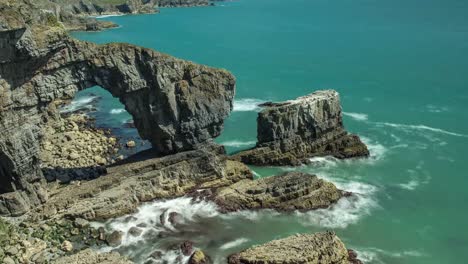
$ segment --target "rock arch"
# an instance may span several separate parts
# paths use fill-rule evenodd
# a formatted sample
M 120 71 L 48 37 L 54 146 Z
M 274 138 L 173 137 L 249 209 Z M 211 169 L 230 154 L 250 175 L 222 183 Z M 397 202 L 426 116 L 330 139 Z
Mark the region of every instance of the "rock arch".
M 98 85 L 109 91 L 114 97 L 118 97 L 128 111 L 133 117 L 140 136 L 150 141 L 156 151 L 163 155 L 194 149 L 219 135 L 223 127 L 223 122 L 232 109 L 235 86 L 235 79 L 229 72 L 200 65 L 174 58 L 155 51 L 126 44 L 117 44 L 100 45 L 74 40 L 62 32 L 34 32 L 28 28 L 9 30 L 8 36 L 16 37 L 4 42 L 6 48 L 0 50 L 0 117 L 0 162 L 2 173 L 15 181 L 18 189 L 22 190 L 41 179 L 42 175 L 37 157 L 39 150 L 39 140 L 42 132 L 41 127 L 42 122 L 55 114 L 50 108 L 51 102 L 56 100 L 73 98 L 77 91 Z

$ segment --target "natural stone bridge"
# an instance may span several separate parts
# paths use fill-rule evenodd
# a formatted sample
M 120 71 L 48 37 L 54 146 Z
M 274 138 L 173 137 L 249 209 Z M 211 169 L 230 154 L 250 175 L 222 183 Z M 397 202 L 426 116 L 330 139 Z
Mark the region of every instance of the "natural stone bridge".
M 77 91 L 98 85 L 109 91 L 114 97 L 118 97 L 132 116 L 141 137 L 150 141 L 156 151 L 163 155 L 194 149 L 219 135 L 223 127 L 223 122 L 232 109 L 235 86 L 235 79 L 229 72 L 195 64 L 191 62 L 180 60 L 155 51 L 126 44 L 97 45 L 72 39 L 62 29 L 51 27 L 42 28 L 30 25 L 42 21 L 40 15 L 30 14 L 31 21 L 22 21 L 17 19 L 28 15 L 3 15 L 0 19 L 0 192 L 0 214 L 21 214 L 32 204 L 38 204 L 48 198 L 41 188 L 42 174 L 38 158 L 40 137 L 42 133 L 41 124 L 57 115 L 51 104 L 55 99 L 72 99 Z

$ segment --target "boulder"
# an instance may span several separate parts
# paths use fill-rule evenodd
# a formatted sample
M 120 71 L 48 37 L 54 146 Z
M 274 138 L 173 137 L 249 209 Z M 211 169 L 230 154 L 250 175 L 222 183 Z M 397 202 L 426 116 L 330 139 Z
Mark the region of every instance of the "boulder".
M 264 166 L 269 165 L 297 165 L 308 162 L 311 157 L 330 155 L 340 159 L 360 157 L 367 157 L 369 153 L 368 149 L 358 136 L 347 133 L 344 128 L 342 118 L 342 110 L 338 93 L 333 90 L 323 90 L 292 100 L 281 103 L 272 103 L 264 104 L 265 108 L 258 114 L 257 123 L 257 145 L 252 149 L 241 152 L 232 157 L 248 164 Z
M 348 253 L 346 247 L 338 237 L 332 232 L 323 232 L 314 234 L 300 234 L 281 239 L 275 240 L 262 245 L 252 247 L 241 252 L 229 256 L 228 260 L 228 264 L 256 264 L 260 263 L 277 264 L 293 263 L 314 264 L 349 264 L 348 259 Z
M 73 249 L 73 244 L 69 241 L 65 240 L 61 245 L 61 249 L 66 252 L 71 252 Z
M 189 241 L 184 241 L 180 246 L 180 247 L 182 254 L 186 256 L 190 256 L 192 254 L 193 250 L 193 242 Z
M 115 247 L 119 246 L 122 242 L 123 236 L 124 235 L 123 232 L 119 231 L 114 231 L 106 237 L 106 241 L 109 246 Z
M 209 256 L 207 256 L 204 252 L 200 250 L 196 250 L 191 256 L 188 262 L 188 264 L 211 264 L 212 262 Z
M 302 211 L 328 207 L 339 200 L 346 193 L 336 188 L 334 184 L 318 178 L 317 176 L 298 172 L 290 172 L 282 175 L 274 176 L 253 180 L 243 180 L 224 188 L 219 189 L 214 198 L 215 203 L 219 206 L 221 211 L 226 212 L 241 210 L 263 209 L 267 208 L 282 211 L 300 210 Z

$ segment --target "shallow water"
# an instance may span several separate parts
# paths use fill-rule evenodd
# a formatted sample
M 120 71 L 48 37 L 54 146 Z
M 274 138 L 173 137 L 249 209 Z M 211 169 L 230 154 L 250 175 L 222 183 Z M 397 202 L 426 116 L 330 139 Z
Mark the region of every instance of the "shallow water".
M 228 69 L 236 75 L 238 82 L 234 111 L 226 123 L 225 131 L 217 141 L 226 145 L 231 152 L 255 145 L 257 104 L 264 101 L 290 99 L 324 88 L 333 88 L 340 92 L 345 114 L 345 125 L 351 131 L 363 136 L 370 147 L 372 156 L 369 160 L 339 161 L 329 158 L 314 159 L 314 165 L 295 168 L 252 168 L 258 177 L 269 176 L 291 170 L 311 172 L 334 182 L 341 188 L 358 193 L 358 198 L 341 201 L 330 209 L 301 214 L 282 215 L 270 211 L 246 212 L 222 216 L 209 204 L 189 205 L 184 198 L 145 205 L 129 225 L 121 218 L 108 223 L 107 227 L 125 230 L 142 221 L 150 224 L 142 241 L 130 239 L 118 250 L 141 262 L 155 250 L 170 248 L 172 244 L 189 239 L 220 263 L 224 263 L 225 256 L 249 246 L 296 233 L 334 229 L 348 246 L 357 250 L 366 263 L 461 263 L 468 258 L 468 218 L 467 201 L 468 111 L 468 2 L 455 0 L 402 1 L 344 0 L 242 0 L 222 3 L 216 7 L 164 9 L 157 15 L 123 16 L 105 18 L 120 24 L 120 28 L 97 33 L 75 33 L 75 37 L 99 43 L 116 42 L 130 42 L 201 63 Z M 98 124 L 117 127 L 129 118 L 117 100 L 107 97 L 98 105 Z M 166 208 L 183 213 L 186 223 L 173 227 L 160 225 L 160 215 Z M 168 251 L 164 258 L 175 261 L 177 252 Z M 89 96 L 89 89 L 80 94 L 76 100 Z M 135 130 L 127 130 L 128 136 L 137 136 Z M 100 95 L 103 91 L 96 88 L 93 92 Z

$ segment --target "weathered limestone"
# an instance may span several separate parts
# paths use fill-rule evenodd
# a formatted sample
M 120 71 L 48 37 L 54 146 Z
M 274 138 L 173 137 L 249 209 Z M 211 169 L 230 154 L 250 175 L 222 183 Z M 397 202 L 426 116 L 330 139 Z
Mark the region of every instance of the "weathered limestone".
M 310 210 L 328 207 L 340 199 L 346 193 L 336 188 L 334 184 L 318 178 L 317 176 L 298 172 L 292 172 L 281 175 L 253 180 L 248 179 L 240 181 L 230 186 L 218 190 L 214 199 L 222 211 L 227 212 L 240 210 L 265 209 L 263 208 L 275 209 L 281 211 L 304 210 Z
M 302 163 L 307 163 L 308 159 L 315 156 L 331 155 L 341 159 L 369 156 L 368 148 L 362 143 L 358 136 L 349 134 L 344 129 L 342 118 L 342 111 L 338 93 L 332 90 L 316 91 L 309 95 L 281 103 L 268 103 L 263 111 L 259 113 L 257 120 L 257 135 L 258 141 L 255 148 L 237 154 L 233 157 L 247 164 L 262 165 L 298 165 Z
M 139 157 L 137 163 L 130 159 L 127 163 L 108 168 L 108 175 L 92 180 L 62 187 L 51 193 L 51 198 L 32 215 L 41 218 L 82 218 L 88 220 L 101 220 L 120 216 L 134 212 L 141 203 L 157 199 L 173 198 L 182 196 L 198 189 L 225 187 L 244 179 L 253 177 L 250 171 L 244 164 L 227 159 L 211 148 L 184 152 L 159 158 L 147 157 Z
M 42 125 L 55 114 L 49 114 L 49 107 L 54 100 L 71 99 L 77 91 L 96 85 L 100 85 L 119 98 L 133 118 L 141 137 L 150 141 L 159 154 L 170 154 L 194 149 L 209 142 L 221 132 L 224 120 L 231 111 L 236 79 L 227 71 L 214 69 L 178 59 L 147 49 L 125 44 L 96 45 L 71 39 L 58 22 L 49 20 L 51 13 L 38 9 L 26 0 L 16 1 L 0 0 L 0 8 L 0 88 L 0 194 L 14 192 L 16 194 L 0 195 L 0 214 L 18 215 L 23 213 L 32 205 L 40 204 L 47 197 L 39 195 L 42 191 L 38 190 L 43 177 L 39 164 L 39 142 L 43 134 Z
M 231 255 L 228 259 L 228 264 L 256 264 L 260 263 L 277 264 L 295 263 L 312 264 L 349 264 L 348 259 L 348 252 L 341 240 L 332 232 L 324 232 L 313 234 L 300 234 L 277 240 L 272 241 L 265 244 L 253 247 L 236 254 Z
M 53 264 L 71 264 L 69 263 L 78 264 L 132 264 L 133 262 L 124 257 L 119 255 L 117 252 L 107 253 L 99 253 L 95 251 L 90 249 L 86 249 L 75 254 L 69 256 L 65 256 L 57 259 L 51 262 Z

